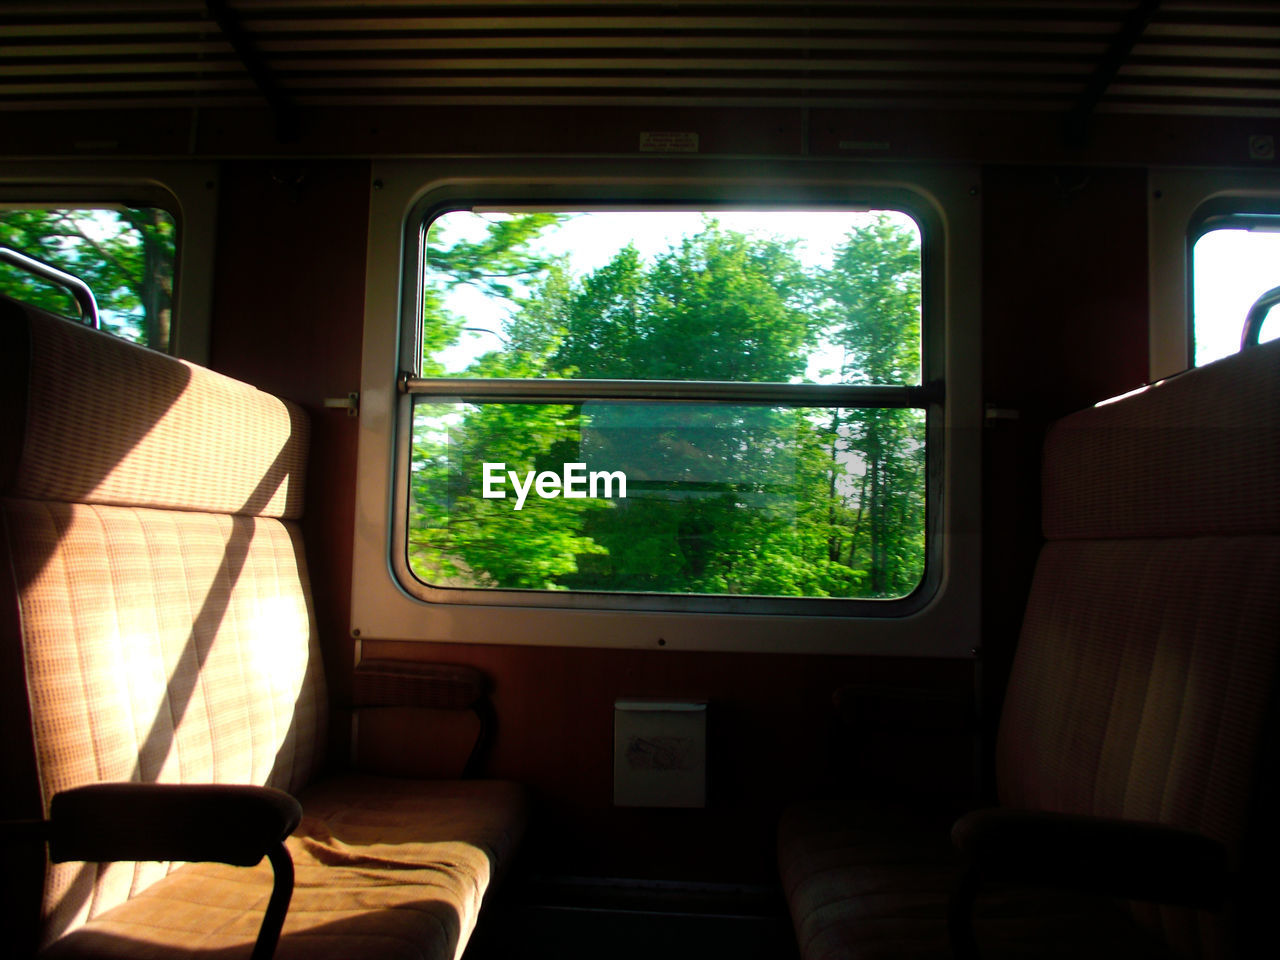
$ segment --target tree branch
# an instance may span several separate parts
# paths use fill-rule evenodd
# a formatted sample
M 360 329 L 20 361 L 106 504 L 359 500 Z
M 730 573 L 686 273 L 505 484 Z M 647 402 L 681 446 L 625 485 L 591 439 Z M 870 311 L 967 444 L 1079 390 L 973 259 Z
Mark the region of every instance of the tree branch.
M 82 240 L 101 257 L 112 264 L 126 276 L 131 278 L 133 274 L 130 268 L 121 263 L 118 258 L 104 248 L 99 243 L 79 229 L 79 224 L 74 220 L 64 214 L 59 216 L 58 221 L 68 225 L 74 232 L 69 234 L 57 232 L 50 233 L 46 236 L 58 236 L 70 239 L 78 239 Z

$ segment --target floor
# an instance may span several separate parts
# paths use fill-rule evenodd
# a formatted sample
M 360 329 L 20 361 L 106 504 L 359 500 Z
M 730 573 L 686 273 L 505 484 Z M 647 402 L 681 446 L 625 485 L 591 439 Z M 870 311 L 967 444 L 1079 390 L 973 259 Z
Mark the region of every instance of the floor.
M 780 892 L 773 888 L 588 878 L 533 878 L 524 879 L 487 913 L 467 951 L 465 960 L 510 960 L 551 956 L 565 960 L 642 960 L 703 960 L 731 956 L 738 960 L 795 960 L 797 955 L 790 923 Z

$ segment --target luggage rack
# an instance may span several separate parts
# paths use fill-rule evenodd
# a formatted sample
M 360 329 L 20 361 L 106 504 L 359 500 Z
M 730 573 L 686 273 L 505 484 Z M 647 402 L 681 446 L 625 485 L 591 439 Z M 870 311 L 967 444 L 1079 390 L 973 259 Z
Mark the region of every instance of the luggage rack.
M 1280 285 L 1267 291 L 1260 296 L 1249 309 L 1241 339 L 1241 350 L 1245 350 L 1258 345 L 1262 327 L 1272 308 L 1280 303 Z
M 81 321 L 95 329 L 100 329 L 99 313 L 95 297 L 90 287 L 83 280 L 48 263 L 22 253 L 10 247 L 0 246 L 0 261 L 10 264 L 26 272 L 67 290 L 75 300 L 81 312 Z

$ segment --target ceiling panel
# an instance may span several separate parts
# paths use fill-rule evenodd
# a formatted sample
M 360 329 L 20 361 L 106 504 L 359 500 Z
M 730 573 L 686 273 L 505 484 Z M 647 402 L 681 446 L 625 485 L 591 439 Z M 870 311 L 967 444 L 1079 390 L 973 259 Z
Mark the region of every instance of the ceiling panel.
M 905 109 L 1075 111 L 1280 116 L 1280 2 L 1162 2 L 1131 46 L 1115 47 L 1139 4 L 1133 0 L 992 0 L 976 3 L 904 0 L 893 4 L 838 0 L 787 2 L 588 0 L 459 2 L 311 0 L 113 2 L 109 0 L 49 0 L 0 5 L 0 110 L 253 105 L 287 102 L 300 107 L 494 103 L 619 105 L 870 106 Z M 239 25 L 240 42 L 233 42 L 216 15 L 221 5 Z

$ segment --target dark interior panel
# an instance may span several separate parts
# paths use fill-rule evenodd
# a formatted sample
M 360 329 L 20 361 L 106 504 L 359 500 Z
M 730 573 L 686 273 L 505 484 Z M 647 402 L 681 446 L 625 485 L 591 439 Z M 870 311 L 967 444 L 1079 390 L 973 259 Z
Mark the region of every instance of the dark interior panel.
M 832 691 L 846 683 L 941 690 L 964 699 L 974 690 L 973 664 L 930 660 L 738 655 L 405 643 L 363 638 L 363 656 L 473 663 L 493 676 L 500 728 L 491 772 L 535 785 L 544 802 L 545 868 L 619 874 L 651 872 L 698 877 L 767 877 L 771 868 L 770 826 L 781 804 L 831 778 Z M 1047 419 L 1146 380 L 1145 171 L 1124 169 L 989 167 L 984 170 L 984 376 L 992 403 L 1021 411 L 1019 421 L 990 423 L 986 442 L 987 570 L 985 694 L 992 702 L 1012 646 L 1039 534 L 1035 488 L 1040 430 Z M 347 636 L 356 421 L 322 406 L 326 397 L 343 396 L 358 384 L 368 164 L 348 161 L 225 161 L 222 170 L 213 366 L 305 404 L 312 415 L 314 442 L 309 481 L 308 540 L 320 622 L 337 701 L 353 662 L 353 641 Z M 712 804 L 707 811 L 638 811 L 611 808 L 611 712 L 616 698 L 637 696 L 708 698 L 714 703 Z M 904 788 L 961 795 L 972 789 L 973 754 L 966 736 L 916 734 L 905 749 L 888 725 L 858 733 L 866 775 Z M 421 727 L 406 715 L 401 736 L 411 740 Z M 379 726 L 379 737 L 394 744 L 395 720 Z

